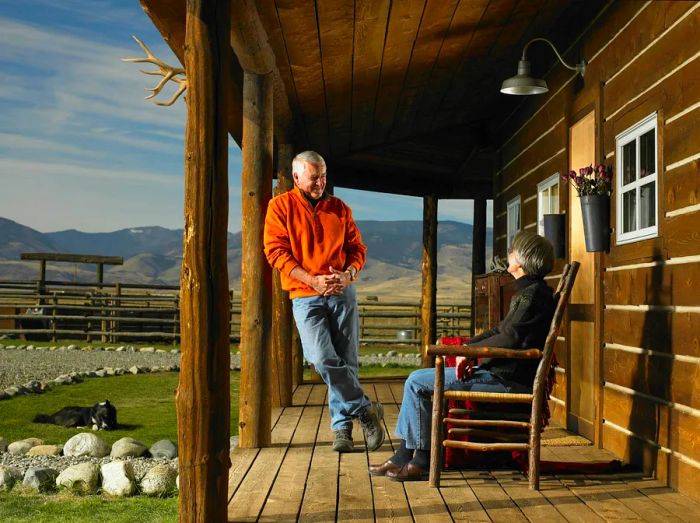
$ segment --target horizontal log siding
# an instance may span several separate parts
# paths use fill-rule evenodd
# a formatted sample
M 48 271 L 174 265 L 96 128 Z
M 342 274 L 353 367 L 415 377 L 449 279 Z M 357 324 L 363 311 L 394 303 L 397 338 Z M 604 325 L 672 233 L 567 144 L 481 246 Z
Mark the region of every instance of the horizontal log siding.
M 501 143 L 498 149 L 500 169 L 495 180 L 495 209 L 503 212 L 509 199 L 521 195 L 521 223 L 524 227 L 536 220 L 536 191 L 537 184 L 554 173 L 568 170 L 568 129 L 580 114 L 595 106 L 601 109 L 599 154 L 609 163 L 615 163 L 615 136 L 653 112 L 659 113 L 659 237 L 616 247 L 614 233 L 611 252 L 603 256 L 604 341 L 603 445 L 621 457 L 654 469 L 659 479 L 700 500 L 700 483 L 695 480 L 700 472 L 700 395 L 700 296 L 696 290 L 700 283 L 700 137 L 700 38 L 700 4 L 693 2 L 637 2 L 629 1 L 614 2 L 581 40 L 581 55 L 589 61 L 584 82 L 557 64 L 546 77 L 551 91 L 540 97 L 527 97 L 501 126 Z M 565 332 L 555 348 L 560 364 L 553 396 L 566 400 Z M 506 216 L 496 213 L 494 254 L 505 255 Z M 565 409 L 559 402 L 551 402 L 555 420 L 565 418 Z M 560 209 L 566 212 L 568 188 L 561 186 Z M 573 62 L 578 57 L 572 52 L 564 57 Z M 614 228 L 615 197 L 611 208 Z

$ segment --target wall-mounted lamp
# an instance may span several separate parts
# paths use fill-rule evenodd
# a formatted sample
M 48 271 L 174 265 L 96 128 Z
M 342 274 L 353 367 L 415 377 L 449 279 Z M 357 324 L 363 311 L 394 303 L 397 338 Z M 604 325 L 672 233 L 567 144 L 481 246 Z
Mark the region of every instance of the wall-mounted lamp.
M 526 43 L 523 50 L 522 56 L 518 64 L 518 71 L 517 75 L 507 79 L 502 83 L 501 92 L 505 94 L 522 95 L 542 94 L 547 92 L 548 88 L 545 80 L 530 77 L 530 63 L 525 56 L 528 48 L 533 42 L 542 41 L 549 44 L 562 64 L 569 69 L 576 71 L 583 77 L 585 72 L 586 64 L 585 59 L 575 66 L 568 65 L 562 58 L 552 42 L 544 38 L 535 38 Z

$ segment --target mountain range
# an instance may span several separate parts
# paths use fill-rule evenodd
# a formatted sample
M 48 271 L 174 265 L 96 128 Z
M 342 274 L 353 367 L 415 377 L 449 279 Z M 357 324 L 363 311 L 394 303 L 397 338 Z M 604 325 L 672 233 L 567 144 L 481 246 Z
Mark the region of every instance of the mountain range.
M 20 262 L 20 254 L 26 252 L 55 252 L 120 256 L 125 260 L 122 266 L 105 266 L 104 279 L 108 282 L 178 285 L 182 253 L 182 229 L 168 229 L 156 226 L 147 226 L 104 233 L 88 233 L 72 229 L 63 231 L 43 233 L 8 219 L 0 217 L 0 280 L 37 279 L 38 262 Z M 420 296 L 422 243 L 422 221 L 357 221 L 368 251 L 367 263 L 357 284 L 360 295 L 376 294 L 398 298 L 415 298 Z M 438 293 L 445 296 L 458 294 L 466 300 L 470 278 L 472 225 L 453 221 L 443 221 L 438 224 Z M 47 263 L 47 279 L 59 281 L 95 281 L 95 266 L 68 263 Z M 240 283 L 241 237 L 241 232 L 228 234 L 228 264 L 230 285 L 235 289 Z M 491 254 L 491 243 L 487 240 L 487 260 Z M 491 239 L 491 231 L 487 230 L 487 239 Z

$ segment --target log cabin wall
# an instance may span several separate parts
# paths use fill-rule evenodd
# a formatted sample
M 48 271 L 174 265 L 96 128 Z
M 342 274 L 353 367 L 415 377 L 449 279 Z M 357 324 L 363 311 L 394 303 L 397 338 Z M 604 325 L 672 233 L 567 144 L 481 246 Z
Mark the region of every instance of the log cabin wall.
M 599 379 L 597 386 L 597 441 L 626 460 L 641 465 L 678 490 L 700 499 L 700 347 L 700 201 L 700 2 L 651 2 L 613 1 L 591 26 L 583 29 L 578 47 L 564 56 L 572 64 L 582 55 L 589 62 L 584 80 L 557 63 L 546 77 L 550 91 L 545 95 L 527 97 L 499 129 L 499 169 L 494 183 L 495 203 L 495 254 L 506 254 L 507 203 L 520 196 L 522 229 L 537 231 L 537 184 L 553 175 L 569 171 L 569 128 L 587 113 L 595 111 L 596 159 L 614 167 L 614 178 L 619 175 L 616 165 L 616 136 L 653 113 L 657 113 L 657 237 L 618 245 L 616 230 L 611 234 L 611 252 L 595 256 L 596 267 L 600 269 L 597 308 Z M 576 384 L 567 384 L 567 331 L 560 334 L 556 352 L 559 364 L 552 405 L 555 421 L 566 424 L 567 396 Z M 560 182 L 560 210 L 568 214 L 569 188 Z M 616 229 L 616 180 L 611 201 L 611 226 Z M 550 281 L 554 284 L 565 260 L 558 261 Z

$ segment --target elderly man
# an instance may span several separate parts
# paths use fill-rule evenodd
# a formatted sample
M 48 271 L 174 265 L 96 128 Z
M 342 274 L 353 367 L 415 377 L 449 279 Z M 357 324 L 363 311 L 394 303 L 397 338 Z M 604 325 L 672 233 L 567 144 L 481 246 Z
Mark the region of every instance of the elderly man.
M 368 450 L 373 451 L 380 447 L 384 439 L 382 425 L 383 409 L 381 404 L 370 401 L 365 395 L 359 382 L 358 370 L 359 318 L 354 283 L 365 262 L 366 250 L 349 207 L 339 199 L 326 193 L 326 163 L 317 152 L 306 151 L 297 155 L 292 162 L 295 189 L 271 199 L 265 219 L 264 244 L 265 254 L 271 266 L 280 270 L 282 287 L 290 293 L 295 321 L 299 331 L 305 358 L 313 365 L 328 387 L 329 408 L 334 439 L 333 450 L 340 452 L 353 451 L 352 420 L 358 418 L 362 427 Z

